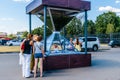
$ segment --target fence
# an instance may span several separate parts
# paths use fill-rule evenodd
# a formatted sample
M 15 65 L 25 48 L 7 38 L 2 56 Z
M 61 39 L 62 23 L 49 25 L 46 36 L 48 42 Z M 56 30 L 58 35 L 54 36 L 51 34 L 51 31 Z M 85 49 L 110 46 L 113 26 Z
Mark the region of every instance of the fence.
M 116 40 L 120 41 L 120 33 L 112 33 L 110 34 L 96 34 L 98 35 L 94 34 L 88 34 L 88 36 L 94 37 L 98 37 L 100 41 L 100 43 L 107 43 L 105 44 L 109 43 L 110 40 Z M 79 37 L 83 37 L 85 35 L 67 35 L 66 37 L 68 40 L 71 36 L 72 38 Z

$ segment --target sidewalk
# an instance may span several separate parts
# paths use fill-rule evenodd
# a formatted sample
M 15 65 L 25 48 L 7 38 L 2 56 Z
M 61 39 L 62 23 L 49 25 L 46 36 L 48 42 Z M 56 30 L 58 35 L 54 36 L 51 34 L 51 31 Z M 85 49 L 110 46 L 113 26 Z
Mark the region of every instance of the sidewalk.
M 45 77 L 42 78 L 38 77 L 35 79 L 32 77 L 28 79 L 22 78 L 21 69 L 21 67 L 18 63 L 18 59 L 19 59 L 18 53 L 4 54 L 0 54 L 0 80 L 120 80 L 120 58 L 119 60 L 120 53 L 119 55 L 120 50 L 115 48 L 101 52 L 98 52 L 92 53 L 92 66 L 88 67 L 75 68 L 71 69 L 56 70 L 47 72 L 45 72 Z
M 112 47 L 108 46 L 108 44 L 101 44 L 99 49 L 102 50 L 108 50 Z

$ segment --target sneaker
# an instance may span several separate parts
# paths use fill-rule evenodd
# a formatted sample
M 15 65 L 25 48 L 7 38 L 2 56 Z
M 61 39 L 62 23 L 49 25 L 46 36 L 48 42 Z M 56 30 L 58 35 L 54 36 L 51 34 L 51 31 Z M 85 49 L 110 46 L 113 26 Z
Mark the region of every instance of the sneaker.
M 35 73 L 31 71 L 30 73 L 33 74 Z
M 30 78 L 30 76 L 26 76 L 28 77 L 24 77 L 26 78 Z

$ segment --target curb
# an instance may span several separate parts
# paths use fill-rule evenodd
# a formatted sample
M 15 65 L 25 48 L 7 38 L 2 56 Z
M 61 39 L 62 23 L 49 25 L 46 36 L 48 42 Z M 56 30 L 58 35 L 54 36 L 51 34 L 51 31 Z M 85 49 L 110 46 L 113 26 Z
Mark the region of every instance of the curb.
M 21 53 L 19 52 L 0 52 L 0 54 L 4 54 L 15 53 Z

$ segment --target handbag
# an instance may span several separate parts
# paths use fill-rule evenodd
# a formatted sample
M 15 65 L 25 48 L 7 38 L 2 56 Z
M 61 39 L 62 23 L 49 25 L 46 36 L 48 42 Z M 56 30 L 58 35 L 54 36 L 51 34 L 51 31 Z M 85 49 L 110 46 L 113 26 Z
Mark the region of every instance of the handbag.
M 21 53 L 23 53 L 25 48 L 25 44 L 23 43 L 22 42 L 21 49 Z
M 25 39 L 21 45 L 21 49 L 20 47 L 21 50 L 21 53 L 23 53 L 25 49 L 25 41 L 26 41 Z
M 19 54 L 19 65 L 22 65 L 23 63 L 23 56 L 21 52 Z

